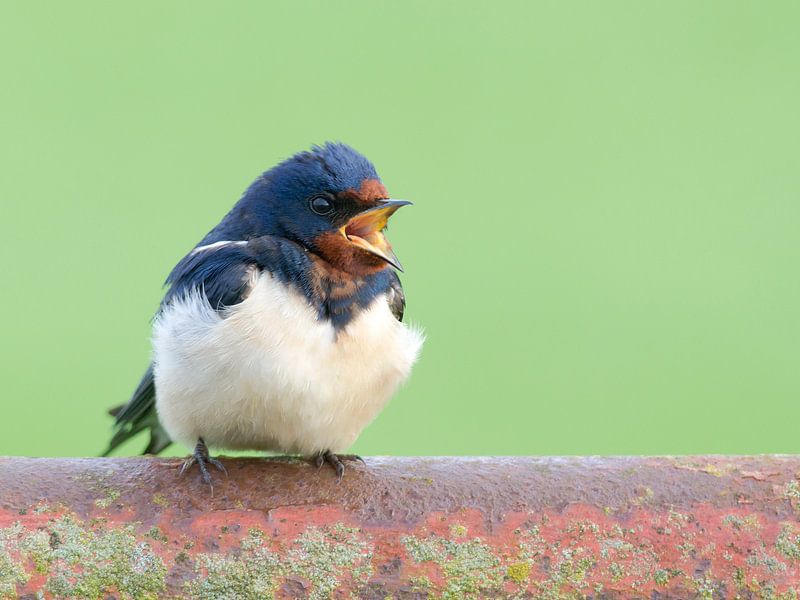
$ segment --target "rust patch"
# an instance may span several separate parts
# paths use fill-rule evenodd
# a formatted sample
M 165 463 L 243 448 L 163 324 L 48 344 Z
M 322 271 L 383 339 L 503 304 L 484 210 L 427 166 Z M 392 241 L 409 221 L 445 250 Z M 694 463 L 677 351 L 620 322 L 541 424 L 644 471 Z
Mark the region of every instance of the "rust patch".
M 321 264 L 320 268 L 325 269 L 327 276 L 336 275 L 336 270 L 357 276 L 364 276 L 376 273 L 388 267 L 388 265 L 383 259 L 352 243 L 337 231 L 324 233 L 314 238 L 315 251 L 331 265 L 335 268 L 331 269 L 321 261 L 315 261 L 316 266 Z
M 389 195 L 387 190 L 380 180 L 374 179 L 364 179 L 358 190 L 352 189 L 346 190 L 340 194 L 343 197 L 354 201 L 363 206 L 369 206 L 374 204 L 379 200 L 388 199 Z

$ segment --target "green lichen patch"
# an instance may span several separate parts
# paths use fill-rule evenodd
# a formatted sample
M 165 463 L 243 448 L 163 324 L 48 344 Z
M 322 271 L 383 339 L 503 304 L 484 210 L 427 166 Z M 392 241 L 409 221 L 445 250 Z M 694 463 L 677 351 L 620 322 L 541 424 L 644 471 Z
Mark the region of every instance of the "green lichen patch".
M 676 459 L 675 464 L 676 468 L 705 473 L 717 477 L 721 477 L 729 475 L 737 470 L 737 465 L 734 463 L 714 463 L 708 462 L 704 464 L 696 461 L 686 460 L 682 459 Z
M 433 479 L 429 477 L 407 476 L 402 476 L 402 480 L 403 479 L 409 482 L 416 482 L 423 483 L 427 485 L 433 485 L 434 481 Z
M 433 584 L 427 576 L 421 575 L 410 577 L 409 582 L 412 587 L 412 591 L 427 595 L 433 587 Z
M 24 564 L 11 553 L 15 550 L 16 543 L 22 532 L 22 526 L 18 523 L 8 528 L 0 529 L 0 597 L 6 598 L 10 597 L 12 598 L 16 597 L 16 590 L 17 584 L 23 584 L 27 582 L 30 576 L 25 572 Z
M 506 572 L 507 577 L 519 585 L 523 585 L 527 582 L 531 569 L 530 563 L 526 562 L 518 562 L 509 565 Z
M 242 552 L 240 557 L 214 554 L 201 554 L 197 556 L 196 567 L 206 572 L 188 584 L 191 597 L 199 599 L 230 600 L 254 600 L 273 597 L 282 570 L 279 557 L 263 546 L 263 536 L 250 534 L 241 544 Z
M 653 579 L 655 583 L 659 585 L 664 586 L 668 585 L 671 579 L 680 576 L 684 573 L 680 570 L 671 568 L 665 569 L 662 568 L 655 571 L 653 575 Z
M 624 539 L 624 534 L 615 530 L 612 537 L 605 538 L 600 540 L 600 558 L 607 559 L 613 555 L 629 555 L 635 552 L 635 547 L 629 542 Z
M 642 506 L 647 505 L 652 503 L 655 496 L 654 491 L 649 487 L 645 487 L 637 491 L 637 496 L 630 501 L 635 506 Z
M 791 480 L 786 483 L 783 489 L 783 497 L 794 501 L 800 500 L 800 482 L 797 480 Z
M 571 522 L 570 523 L 567 528 L 567 532 L 580 537 L 588 533 L 595 534 L 599 533 L 599 526 L 595 523 L 587 519 L 579 519 Z
M 575 541 L 572 546 L 564 547 L 558 542 L 547 542 L 538 526 L 519 532 L 518 557 L 524 560 L 529 569 L 529 575 L 522 581 L 516 581 L 524 591 L 531 579 L 536 592 L 535 597 L 545 600 L 564 600 L 585 598 L 590 590 L 590 576 L 596 567 L 598 558 L 592 551 L 581 545 L 581 541 L 589 542 L 603 536 L 601 528 L 589 519 L 576 519 L 565 524 L 565 529 Z M 548 566 L 541 575 L 530 577 L 530 573 L 535 563 L 542 564 L 544 560 Z
M 424 539 L 413 536 L 407 536 L 401 539 L 412 559 L 418 563 L 432 562 L 440 568 L 445 581 L 442 591 L 442 598 L 477 598 L 486 593 L 496 593 L 501 590 L 502 583 L 507 572 L 502 566 L 499 558 L 493 554 L 492 549 L 477 538 L 471 540 L 453 541 L 434 534 Z
M 372 551 L 368 544 L 359 538 L 359 530 L 338 524 L 327 529 L 310 528 L 299 537 L 295 547 L 289 553 L 288 559 L 294 568 L 293 574 L 300 576 L 310 581 L 314 587 L 310 596 L 313 599 L 329 597 L 339 581 L 341 573 L 348 571 L 357 585 L 367 582 L 372 573 L 371 563 Z
M 155 493 L 152 498 L 152 502 L 157 505 L 164 508 L 169 506 L 169 502 L 165 496 L 161 493 Z
M 761 550 L 749 556 L 746 561 L 747 564 L 754 567 L 764 567 L 769 574 L 785 573 L 787 569 L 786 564 L 781 561 L 776 557 L 769 554 L 762 549 Z
M 609 565 L 608 570 L 611 575 L 613 582 L 617 582 L 625 576 L 624 568 L 617 562 L 613 562 Z
M 39 514 L 49 513 L 52 512 L 56 512 L 57 509 L 51 506 L 45 502 L 38 503 L 33 509 L 33 513 L 38 515 Z
M 68 516 L 54 525 L 62 543 L 53 546 L 49 557 L 53 573 L 47 584 L 47 589 L 56 596 L 91 598 L 102 598 L 107 591 L 116 589 L 121 597 L 140 598 L 153 597 L 164 588 L 166 569 L 160 557 L 154 554 L 148 544 L 137 541 L 133 527 L 129 526 L 119 529 L 112 529 L 87 531 Z
M 157 526 L 153 526 L 147 531 L 146 535 L 151 538 L 155 540 L 166 544 L 169 540 L 165 533 Z
M 775 546 L 777 551 L 787 558 L 794 560 L 800 560 L 800 536 L 793 526 L 787 523 L 783 525 L 780 533 L 776 539 Z
M 0 575 L 0 582 L 26 583 L 28 575 L 22 576 L 26 564 L 32 563 L 36 572 L 45 575 L 44 591 L 58 598 L 100 599 L 112 593 L 122 599 L 142 599 L 155 598 L 165 587 L 166 568 L 160 558 L 154 554 L 148 544 L 137 541 L 132 525 L 116 529 L 98 525 L 91 526 L 67 515 L 49 521 L 46 527 L 32 531 L 17 524 L 0 532 L 0 541 L 4 549 L 0 552 L 0 562 L 13 555 L 17 558 L 7 576 Z M 8 596 L 14 597 L 15 593 L 6 586 L 1 591 Z M 0 573 L 7 571 L 0 566 Z
M 785 484 L 782 490 L 782 497 L 790 502 L 793 509 L 798 516 L 800 516 L 800 481 L 793 479 Z
M 107 469 L 104 473 L 96 472 L 91 472 L 83 473 L 75 477 L 76 483 L 82 483 L 87 491 L 91 494 L 101 496 L 94 501 L 95 506 L 102 509 L 107 509 L 120 498 L 120 494 L 119 490 L 112 488 L 110 483 L 115 472 L 115 469 Z
M 694 578 L 692 582 L 696 593 L 696 598 L 704 600 L 713 600 L 715 596 L 718 586 L 706 578 Z
M 222 600 L 254 600 L 273 597 L 281 583 L 288 578 L 298 579 L 308 582 L 310 587 L 308 598 L 315 600 L 327 598 L 345 581 L 352 582 L 356 588 L 366 583 L 372 574 L 372 549 L 368 542 L 362 539 L 360 530 L 338 524 L 328 527 L 311 527 L 295 539 L 285 557 L 268 548 L 265 535 L 261 530 L 252 528 L 240 544 L 240 553 L 236 556 L 222 556 L 214 554 L 200 554 L 197 558 L 198 577 L 187 585 L 192 598 Z
M 120 496 L 120 492 L 118 490 L 110 488 L 103 489 L 104 495 L 103 497 L 95 500 L 94 503 L 96 506 L 102 509 L 107 509 L 110 505 L 118 500 Z
M 761 525 L 756 515 L 748 515 L 744 517 L 740 517 L 735 515 L 728 515 L 723 519 L 723 523 L 732 527 L 737 530 L 752 532 L 758 531 L 761 527 Z
M 461 538 L 466 537 L 468 533 L 468 529 L 464 525 L 460 524 L 452 524 L 449 529 L 451 538 Z

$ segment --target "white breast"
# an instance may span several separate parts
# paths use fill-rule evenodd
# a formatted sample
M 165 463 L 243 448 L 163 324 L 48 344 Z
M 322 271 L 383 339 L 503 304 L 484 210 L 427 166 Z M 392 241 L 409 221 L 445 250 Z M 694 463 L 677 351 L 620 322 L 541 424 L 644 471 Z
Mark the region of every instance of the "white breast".
M 254 449 L 311 454 L 322 450 L 343 451 L 353 443 L 363 428 L 377 415 L 409 373 L 423 343 L 423 334 L 396 321 L 383 294 L 338 333 L 329 322 L 318 319 L 315 311 L 299 293 L 264 273 L 259 276 L 247 300 L 226 310 L 224 318 L 210 307 L 204 295 L 198 292 L 166 308 L 154 324 L 155 376 L 159 419 L 173 439 L 192 447 L 200 436 L 211 446 L 233 449 Z

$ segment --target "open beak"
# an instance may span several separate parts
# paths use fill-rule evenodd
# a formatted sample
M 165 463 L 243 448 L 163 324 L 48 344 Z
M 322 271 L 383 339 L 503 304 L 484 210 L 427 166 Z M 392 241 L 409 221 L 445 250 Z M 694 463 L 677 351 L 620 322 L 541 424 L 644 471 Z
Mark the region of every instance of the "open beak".
M 398 270 L 402 272 L 402 267 L 383 232 L 391 215 L 403 206 L 412 204 L 409 200 L 383 200 L 378 206 L 368 209 L 352 217 L 339 231 L 352 243 L 381 258 Z

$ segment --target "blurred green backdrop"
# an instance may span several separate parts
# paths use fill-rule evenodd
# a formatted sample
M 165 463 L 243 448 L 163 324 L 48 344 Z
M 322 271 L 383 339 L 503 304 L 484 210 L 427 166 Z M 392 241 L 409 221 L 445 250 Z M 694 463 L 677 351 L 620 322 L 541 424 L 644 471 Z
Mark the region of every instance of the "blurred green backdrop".
M 394 220 L 390 237 L 405 267 L 409 320 L 425 327 L 429 339 L 411 381 L 353 448 L 363 454 L 751 453 L 800 451 L 796 425 L 800 416 L 800 40 L 797 2 L 316 2 L 269 3 L 136 2 L 120 3 L 3 2 L 0 6 L 0 160 L 2 299 L 0 454 L 91 455 L 102 449 L 110 433 L 106 407 L 127 399 L 148 361 L 149 320 L 162 295 L 161 283 L 173 264 L 211 228 L 260 172 L 295 151 L 329 139 L 349 142 L 373 160 L 392 194 L 417 203 Z

